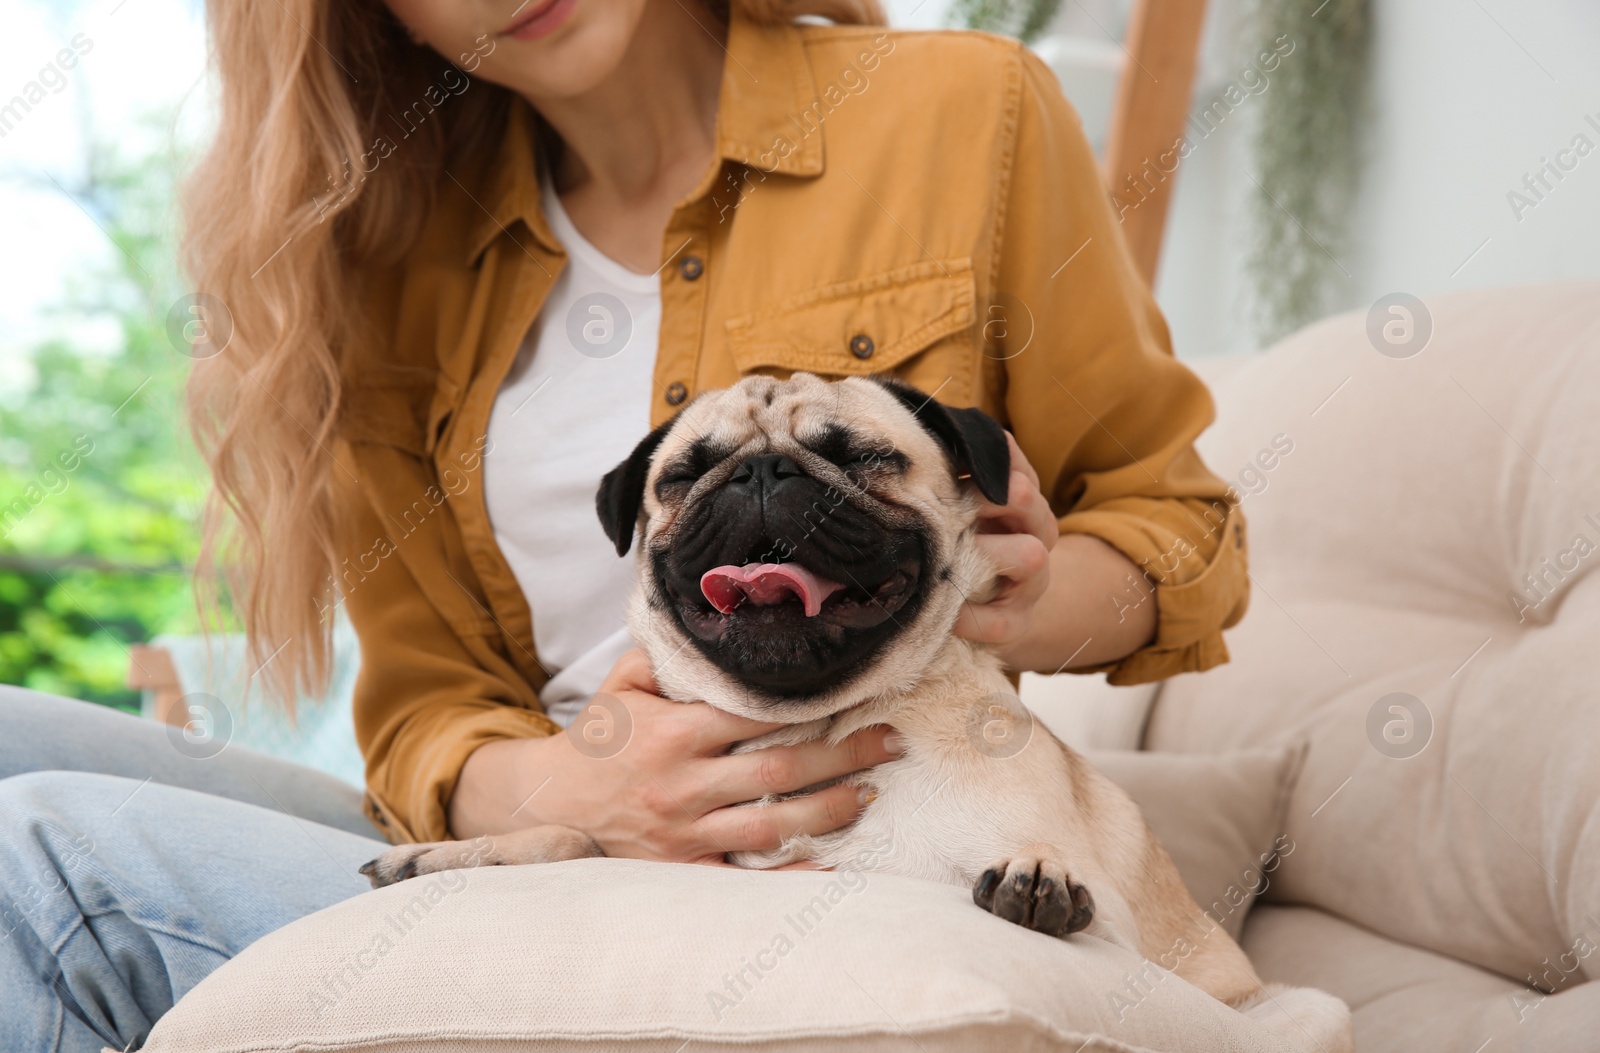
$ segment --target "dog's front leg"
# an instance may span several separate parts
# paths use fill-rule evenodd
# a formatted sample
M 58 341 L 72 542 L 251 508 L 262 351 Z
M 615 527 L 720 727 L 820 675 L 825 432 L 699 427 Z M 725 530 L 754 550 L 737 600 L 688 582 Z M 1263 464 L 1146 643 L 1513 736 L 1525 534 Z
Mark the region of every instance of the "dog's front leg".
M 545 825 L 492 836 L 486 835 L 470 840 L 401 845 L 388 850 L 359 868 L 359 872 L 368 877 L 374 889 L 379 888 L 413 877 L 452 869 L 554 862 L 572 859 L 603 856 L 603 851 L 593 839 L 576 829 L 557 825 Z

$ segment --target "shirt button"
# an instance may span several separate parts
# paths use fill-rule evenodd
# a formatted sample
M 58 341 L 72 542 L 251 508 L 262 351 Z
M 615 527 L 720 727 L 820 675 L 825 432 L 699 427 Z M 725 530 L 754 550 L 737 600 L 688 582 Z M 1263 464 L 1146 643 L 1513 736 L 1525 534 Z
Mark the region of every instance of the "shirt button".
M 868 359 L 874 354 L 875 346 L 871 338 L 865 334 L 858 334 L 849 340 L 849 349 L 853 355 L 859 359 Z
M 685 281 L 696 281 L 704 272 L 704 265 L 700 256 L 688 255 L 682 258 L 679 263 L 679 272 Z
M 665 389 L 664 398 L 668 405 L 675 406 L 681 405 L 687 399 L 687 387 L 680 382 L 674 382 Z

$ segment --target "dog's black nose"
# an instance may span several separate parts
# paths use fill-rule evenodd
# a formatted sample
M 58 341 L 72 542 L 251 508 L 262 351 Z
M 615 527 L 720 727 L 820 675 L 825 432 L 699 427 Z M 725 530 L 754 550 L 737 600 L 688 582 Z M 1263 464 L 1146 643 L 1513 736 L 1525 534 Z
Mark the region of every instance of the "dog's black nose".
M 751 457 L 741 463 L 728 480 L 728 486 L 748 487 L 753 490 L 773 490 L 784 480 L 804 476 L 803 470 L 788 456 L 772 454 Z

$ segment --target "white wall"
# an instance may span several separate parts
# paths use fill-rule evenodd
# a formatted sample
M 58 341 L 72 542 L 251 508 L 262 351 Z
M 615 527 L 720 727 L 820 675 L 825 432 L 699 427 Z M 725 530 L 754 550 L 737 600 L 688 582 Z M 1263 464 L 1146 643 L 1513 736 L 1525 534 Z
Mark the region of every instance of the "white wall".
M 1375 0 L 1372 103 L 1367 162 L 1346 250 L 1336 256 L 1352 277 L 1339 308 L 1365 307 L 1384 294 L 1401 291 L 1421 296 L 1456 290 L 1573 278 L 1600 279 L 1600 4 L 1583 0 Z M 1249 102 L 1240 111 L 1245 120 L 1224 128 L 1195 151 L 1181 171 L 1157 290 L 1182 356 L 1201 356 L 1256 348 L 1243 263 L 1248 247 Z M 1235 2 L 1216 0 L 1211 13 L 1205 68 L 1195 99 L 1206 102 L 1238 68 Z M 1512 190 L 1527 193 L 1521 180 L 1582 134 L 1595 149 L 1560 180 L 1541 202 L 1517 215 L 1507 197 Z

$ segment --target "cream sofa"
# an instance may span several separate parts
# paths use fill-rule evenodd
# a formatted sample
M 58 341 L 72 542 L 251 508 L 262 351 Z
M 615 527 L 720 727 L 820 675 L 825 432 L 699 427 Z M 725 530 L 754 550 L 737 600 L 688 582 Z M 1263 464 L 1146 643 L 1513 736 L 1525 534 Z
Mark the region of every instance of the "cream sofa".
M 1206 461 L 1245 493 L 1253 584 L 1251 612 L 1228 636 L 1231 664 L 1166 682 L 1155 698 L 1141 741 L 1148 750 L 1212 752 L 1308 737 L 1310 756 L 1291 795 L 1286 832 L 1295 845 L 1247 922 L 1243 943 L 1265 977 L 1325 988 L 1352 1005 L 1362 1052 L 1597 1051 L 1600 1047 L 1600 892 L 1600 400 L 1600 284 L 1565 284 L 1456 295 L 1426 302 L 1429 319 L 1379 310 L 1327 319 L 1256 359 L 1202 363 L 1218 401 L 1219 421 L 1199 443 Z
M 1184 758 L 1096 756 L 1145 808 L 1202 905 L 1241 881 L 1266 891 L 1243 921 L 1243 944 L 1266 979 L 1326 989 L 1351 1004 L 1361 1053 L 1577 1053 L 1600 1048 L 1600 818 L 1600 388 L 1600 285 L 1561 285 L 1473 294 L 1331 318 L 1257 358 L 1203 362 L 1220 414 L 1200 444 L 1208 463 L 1238 484 L 1249 520 L 1254 590 L 1250 614 L 1228 635 L 1232 664 L 1149 688 L 1112 688 L 1093 678 L 1027 678 L 1022 696 L 1050 727 L 1079 746 L 1186 753 Z M 865 872 L 763 874 L 615 860 L 457 872 L 360 896 L 266 937 L 197 987 L 155 1028 L 149 1053 L 307 1049 L 351 1051 L 685 1049 L 1009 1051 L 1282 1051 L 1305 1048 L 1292 1021 L 1251 1022 L 1116 947 L 1083 935 L 1052 941 L 974 910 L 965 891 Z

